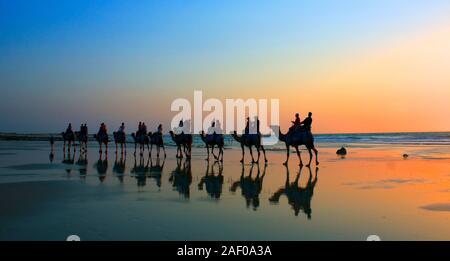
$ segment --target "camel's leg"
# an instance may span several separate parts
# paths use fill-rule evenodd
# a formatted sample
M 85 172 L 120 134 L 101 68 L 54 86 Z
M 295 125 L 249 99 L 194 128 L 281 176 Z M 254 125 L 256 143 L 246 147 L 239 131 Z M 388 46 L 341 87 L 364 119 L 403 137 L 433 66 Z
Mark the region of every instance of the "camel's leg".
M 312 150 L 314 151 L 315 155 L 316 165 L 319 165 L 318 156 L 318 151 L 313 145 Z
M 244 162 L 245 150 L 243 145 L 241 145 L 242 153 L 242 159 L 240 161 L 242 164 Z
M 257 156 L 258 154 L 257 161 L 255 162 L 259 163 L 260 155 L 260 148 L 255 146 L 257 150 Z M 258 166 L 259 168 L 259 165 Z
M 209 154 L 210 154 L 209 150 L 209 146 L 210 145 L 206 144 L 207 152 L 207 158 L 205 160 L 209 161 Z
M 220 150 L 219 155 L 220 153 L 219 157 L 221 157 L 220 161 L 223 162 L 224 151 L 223 147 L 220 147 Z
M 301 155 L 298 147 L 299 146 L 295 146 L 296 152 L 300 162 L 299 165 L 299 166 L 303 166 Z
M 162 146 L 164 153 L 164 158 L 166 158 L 166 154 L 165 147 L 163 144 Z
M 219 150 L 219 154 L 216 156 L 214 153 L 214 151 L 215 145 L 212 145 L 212 153 L 216 161 L 218 161 L 220 156 L 220 149 L 218 145 Z
M 155 145 L 157 146 L 157 158 L 159 158 L 160 150 L 160 146 L 159 145 Z
M 252 163 L 256 163 L 255 162 L 252 150 L 252 146 L 249 146 L 250 153 L 252 160 L 251 164 Z
M 286 151 L 287 155 L 286 153 L 287 156 L 286 161 L 282 164 L 286 166 L 287 166 L 289 158 L 290 153 L 289 149 L 290 150 L 289 144 L 288 146 L 286 143 Z
M 264 160 L 267 165 L 268 159 L 267 161 L 265 149 L 263 145 L 260 146 L 262 151 L 263 151 L 264 159 Z
M 308 148 L 309 156 L 309 163 L 306 165 L 309 169 L 312 159 L 312 155 L 313 157 L 312 153 L 311 148 L 308 147 L 307 150 Z

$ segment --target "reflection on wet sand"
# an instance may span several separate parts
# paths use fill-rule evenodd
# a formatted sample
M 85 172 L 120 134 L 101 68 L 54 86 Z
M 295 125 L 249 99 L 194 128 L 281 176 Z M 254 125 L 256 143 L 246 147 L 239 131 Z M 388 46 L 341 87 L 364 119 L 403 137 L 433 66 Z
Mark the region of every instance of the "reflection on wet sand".
M 100 182 L 104 182 L 104 181 L 106 177 L 108 166 L 108 159 L 107 154 L 99 153 L 99 160 L 98 158 L 96 165 L 95 163 L 95 167 L 97 171 Z M 104 157 L 103 159 L 103 155 L 105 155 Z
M 260 204 L 259 196 L 262 190 L 263 182 L 266 172 L 267 164 L 264 165 L 263 173 L 261 176 L 260 167 L 257 163 L 257 174 L 255 178 L 252 177 L 254 164 L 251 164 L 249 171 L 249 175 L 245 177 L 245 168 L 243 163 L 242 166 L 242 170 L 240 180 L 233 183 L 230 189 L 231 192 L 235 192 L 239 186 L 241 189 L 242 195 L 245 199 L 247 208 L 251 206 L 253 207 L 253 210 L 257 210 Z
M 192 177 L 191 162 L 189 158 L 186 158 L 185 160 L 177 158 L 177 167 L 172 172 L 169 178 L 169 182 L 171 182 L 174 189 L 179 192 L 180 195 L 184 196 L 187 200 L 190 196 L 190 186 L 192 182 Z
M 289 169 L 286 165 L 286 179 L 285 186 L 276 191 L 270 199 L 268 200 L 273 203 L 279 203 L 280 196 L 284 195 L 287 197 L 289 205 L 291 205 L 293 209 L 296 217 L 302 209 L 309 219 L 311 219 L 312 210 L 311 207 L 311 202 L 313 195 L 314 189 L 317 183 L 318 177 L 318 166 L 315 169 L 314 181 L 312 178 L 313 175 L 310 167 L 307 167 L 309 174 L 308 180 L 306 185 L 303 189 L 300 185 L 299 187 L 299 182 L 303 167 L 301 165 L 294 182 L 290 183 L 289 175 Z
M 214 199 L 219 199 L 221 195 L 222 191 L 223 179 L 224 179 L 222 174 L 223 172 L 223 163 L 218 161 L 211 165 L 211 169 L 209 161 L 207 161 L 207 165 L 206 169 L 205 176 L 201 178 L 199 185 L 198 183 L 198 188 L 199 190 L 203 190 L 204 184 L 206 187 L 206 191 L 209 196 Z M 216 176 L 214 167 L 217 165 L 218 167 L 218 175 Z
M 153 179 L 155 179 L 157 185 L 159 189 L 161 188 L 161 184 L 162 184 L 161 180 L 162 174 L 164 167 L 166 157 L 164 157 L 162 163 L 159 157 L 157 157 L 155 163 L 153 163 L 153 160 L 150 156 L 150 164 L 149 177 Z
M 76 163 L 79 167 L 79 174 L 81 179 L 85 179 L 87 174 L 87 167 L 88 163 L 87 154 L 87 150 L 83 150 L 85 151 L 81 151 L 77 162 Z
M 146 161 L 145 158 L 142 153 L 139 157 L 139 164 L 137 164 L 137 158 L 138 157 L 134 156 L 134 165 L 130 172 L 131 172 L 132 176 L 134 176 L 137 182 L 138 187 L 143 187 L 146 185 L 146 181 L 149 170 L 150 160 L 148 157 Z
M 67 165 L 68 165 L 66 169 L 65 169 L 67 174 L 70 174 L 72 169 L 71 166 L 72 165 L 75 163 L 75 149 L 72 156 L 71 150 L 68 150 L 66 154 L 66 150 L 64 150 L 62 164 Z
M 115 153 L 115 159 L 113 169 L 113 173 L 115 173 L 120 182 L 123 183 L 124 180 L 124 176 L 126 168 L 126 157 L 124 157 L 124 153 L 120 153 L 120 158 L 118 157 L 118 153 Z

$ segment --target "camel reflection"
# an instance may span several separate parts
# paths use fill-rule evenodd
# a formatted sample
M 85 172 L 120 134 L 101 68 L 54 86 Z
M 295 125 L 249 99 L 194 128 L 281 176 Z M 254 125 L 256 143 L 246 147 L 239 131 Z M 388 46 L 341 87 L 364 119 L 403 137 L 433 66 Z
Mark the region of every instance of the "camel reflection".
M 124 175 L 126 167 L 126 157 L 124 157 L 124 153 L 115 153 L 115 159 L 113 167 L 113 173 L 115 173 L 121 184 L 124 180 Z M 120 154 L 120 157 L 117 155 Z
M 107 155 L 106 153 L 103 160 L 103 154 L 101 153 L 99 154 L 99 158 L 97 161 L 95 165 L 95 167 L 97 171 L 100 182 L 104 182 L 104 180 L 105 180 L 108 167 L 108 160 Z
M 318 166 L 315 169 L 314 181 L 312 178 L 313 175 L 310 167 L 306 167 L 309 171 L 309 177 L 306 186 L 303 188 L 299 186 L 299 181 L 303 167 L 301 165 L 299 171 L 294 181 L 295 182 L 290 183 L 289 176 L 289 170 L 286 165 L 286 178 L 285 187 L 281 188 L 268 200 L 273 203 L 278 203 L 281 196 L 286 195 L 288 202 L 292 207 L 297 217 L 301 209 L 307 215 L 308 219 L 311 219 L 312 210 L 311 207 L 311 202 L 313 195 L 314 189 L 316 185 L 318 178 Z
M 230 189 L 231 192 L 235 192 L 239 186 L 241 189 L 242 195 L 245 199 L 247 208 L 251 206 L 253 207 L 253 210 L 257 210 L 260 204 L 259 196 L 262 190 L 263 180 L 265 176 L 267 165 L 264 165 L 263 173 L 261 176 L 260 167 L 257 163 L 257 174 L 255 178 L 252 177 L 254 164 L 251 165 L 248 176 L 245 176 L 244 173 L 245 171 L 244 164 L 242 164 L 242 173 L 239 181 L 233 183 Z
M 172 171 L 171 175 L 169 178 L 169 182 L 171 182 L 173 186 L 174 190 L 178 191 L 180 195 L 184 196 L 187 200 L 190 196 L 190 186 L 192 182 L 192 178 L 191 163 L 189 158 L 185 159 L 183 165 L 182 162 L 183 160 L 178 158 L 177 161 L 177 165 L 176 169 Z
M 217 160 L 210 168 L 210 164 L 208 160 L 207 162 L 207 166 L 205 176 L 201 178 L 200 182 L 198 185 L 199 190 L 203 190 L 203 186 L 206 185 L 206 191 L 209 196 L 214 199 L 219 199 L 221 195 L 222 191 L 223 179 L 222 171 L 223 173 L 223 163 L 219 163 Z M 216 177 L 214 170 L 214 166 L 215 166 L 218 165 L 219 171 L 218 175 Z
M 87 170 L 88 161 L 87 158 L 87 151 L 81 151 L 78 159 L 76 163 L 79 167 L 79 174 L 81 179 L 85 179 L 86 178 Z
M 160 190 L 161 186 L 161 182 L 162 172 L 164 167 L 165 161 L 165 156 L 163 159 L 162 164 L 159 157 L 156 158 L 156 162 L 154 165 L 151 156 L 150 159 L 150 164 L 149 177 L 155 179 L 157 185 Z
M 73 153 L 72 155 L 71 150 L 68 150 L 67 153 L 65 149 L 63 153 L 63 158 L 62 163 L 68 166 L 67 167 L 66 170 L 65 168 L 67 174 L 70 174 L 72 170 L 72 166 L 75 162 L 75 160 L 76 154 L 74 149 Z
M 139 164 L 137 164 L 137 158 L 138 157 L 134 156 L 134 165 L 132 169 L 131 170 L 131 174 L 136 178 L 137 184 L 138 187 L 142 187 L 146 185 L 146 182 L 147 176 L 149 172 L 150 158 L 145 159 L 143 155 L 143 154 L 139 156 Z

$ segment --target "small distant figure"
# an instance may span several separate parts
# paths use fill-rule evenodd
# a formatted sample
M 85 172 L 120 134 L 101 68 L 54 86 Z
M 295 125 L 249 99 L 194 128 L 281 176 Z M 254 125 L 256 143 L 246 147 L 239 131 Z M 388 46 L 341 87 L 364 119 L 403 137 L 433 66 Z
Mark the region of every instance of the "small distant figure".
M 403 154 L 403 158 L 406 159 L 410 156 L 407 154 Z
M 55 140 L 54 142 L 54 138 L 53 135 L 51 135 L 49 141 L 51 146 L 51 150 L 53 150 L 54 144 Z
M 336 151 L 336 154 L 341 156 L 345 156 L 347 153 L 347 152 L 346 148 L 342 147 Z
M 122 122 L 118 130 L 119 133 L 125 133 L 125 126 L 123 122 Z

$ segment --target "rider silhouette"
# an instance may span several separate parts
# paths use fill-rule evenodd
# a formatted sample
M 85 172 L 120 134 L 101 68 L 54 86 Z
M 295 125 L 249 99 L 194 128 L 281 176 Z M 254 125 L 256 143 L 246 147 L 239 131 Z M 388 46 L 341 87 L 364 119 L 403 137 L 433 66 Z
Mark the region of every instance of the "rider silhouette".
M 309 112 L 307 117 L 301 122 L 301 128 L 308 131 L 311 131 L 312 119 L 312 112 Z

